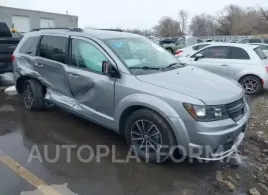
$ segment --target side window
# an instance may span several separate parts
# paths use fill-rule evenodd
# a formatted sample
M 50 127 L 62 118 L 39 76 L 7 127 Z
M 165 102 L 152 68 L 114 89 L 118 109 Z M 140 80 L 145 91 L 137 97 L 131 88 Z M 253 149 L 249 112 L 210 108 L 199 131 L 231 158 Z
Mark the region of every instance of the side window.
M 239 42 L 239 43 L 246 44 L 244 43 L 249 43 L 249 39 L 244 39 Z
M 216 47 L 212 47 L 206 48 L 196 54 L 203 54 L 204 58 L 208 58 L 221 59 L 226 59 L 228 58 L 229 48 L 230 47 L 214 46 Z M 194 56 L 191 57 L 194 58 Z
M 251 39 L 250 38 L 249 43 L 261 43 L 262 42 L 261 39 Z
M 35 55 L 38 42 L 39 38 L 40 37 L 31 37 L 27 39 L 22 45 L 19 51 L 20 53 L 24 54 Z
M 68 42 L 68 38 L 67 37 L 51 36 L 46 36 L 46 35 L 42 37 L 40 44 L 40 56 L 44 58 L 56 61 L 63 63 L 66 63 L 65 57 L 66 51 L 66 47 Z
M 197 39 L 197 43 L 203 43 L 203 40 L 199 39 Z
M 199 50 L 210 45 L 211 44 L 201 44 L 203 45 L 199 45 L 197 49 L 198 50 Z
M 83 40 L 76 39 L 72 39 L 72 65 L 83 68 L 85 68 L 92 71 L 98 72 L 102 72 L 102 62 L 104 61 L 108 61 L 108 59 L 103 55 L 101 51 L 98 50 L 95 46 L 88 42 Z
M 243 49 L 236 47 L 232 47 L 231 50 L 232 50 L 231 53 L 231 59 L 236 59 L 249 60 L 250 58 L 247 52 Z
M 264 43 L 268 44 L 268 39 L 264 39 Z

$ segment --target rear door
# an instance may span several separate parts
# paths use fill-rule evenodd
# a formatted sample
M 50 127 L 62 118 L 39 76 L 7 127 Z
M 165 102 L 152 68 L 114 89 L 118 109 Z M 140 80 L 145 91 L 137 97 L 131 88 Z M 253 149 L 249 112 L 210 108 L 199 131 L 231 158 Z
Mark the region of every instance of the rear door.
M 68 49 L 68 45 L 69 37 L 62 35 L 45 35 L 41 37 L 37 53 L 37 57 L 35 58 L 35 62 L 34 66 L 37 73 L 38 72 L 41 78 L 45 84 L 48 88 L 48 97 L 47 98 L 57 102 L 65 105 L 70 106 L 74 104 L 74 100 L 71 94 L 67 78 L 65 72 L 65 68 L 68 57 L 67 53 Z
M 190 61 L 190 65 L 192 65 L 203 69 L 219 75 L 226 76 L 228 72 L 230 61 L 230 54 L 229 47 L 225 46 L 213 46 L 211 47 L 205 48 L 198 52 L 192 55 Z M 196 62 L 195 59 L 196 54 L 201 54 L 205 57 L 198 59 Z
M 245 68 L 250 67 L 251 64 L 252 66 L 252 62 L 250 58 L 250 57 L 245 49 L 237 47 L 230 47 L 231 59 L 230 64 L 230 68 L 228 69 L 227 76 L 235 80 L 238 80 L 239 78 L 239 72 L 243 71 Z
M 114 62 L 105 51 L 96 43 L 89 39 L 80 37 L 72 37 L 69 52 L 69 65 L 66 70 L 68 77 L 70 86 L 72 93 L 76 99 L 75 109 L 83 115 L 93 120 L 105 125 L 113 123 L 114 111 L 114 87 L 116 79 L 103 74 L 102 71 L 102 62 L 107 61 Z

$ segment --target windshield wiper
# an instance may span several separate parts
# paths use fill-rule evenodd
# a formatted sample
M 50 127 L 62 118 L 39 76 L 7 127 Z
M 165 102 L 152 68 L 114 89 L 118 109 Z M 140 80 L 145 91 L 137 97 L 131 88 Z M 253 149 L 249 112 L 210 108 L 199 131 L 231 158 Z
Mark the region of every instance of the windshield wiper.
M 160 70 L 160 68 L 154 67 L 143 66 L 141 67 L 137 67 L 133 66 L 135 67 L 129 67 L 129 69 L 136 69 L 149 70 Z
M 184 66 L 186 65 L 186 63 L 182 63 L 177 62 L 173 63 L 172 63 L 165 67 L 160 70 L 163 70 L 173 67 L 177 65 Z

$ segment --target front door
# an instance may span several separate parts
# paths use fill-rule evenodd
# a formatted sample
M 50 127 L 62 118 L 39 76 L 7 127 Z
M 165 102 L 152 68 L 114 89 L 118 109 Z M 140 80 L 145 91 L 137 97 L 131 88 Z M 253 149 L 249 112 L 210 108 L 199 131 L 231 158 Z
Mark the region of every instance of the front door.
M 223 46 L 213 46 L 215 47 L 211 47 L 205 48 L 202 50 L 191 56 L 190 59 L 189 64 L 200 68 L 211 72 L 222 76 L 227 76 L 229 71 L 228 71 L 230 63 L 229 51 L 229 47 Z M 199 59 L 195 61 L 195 58 L 196 54 L 202 54 L 203 56 L 203 58 L 199 58 Z
M 69 52 L 70 50 L 70 59 L 69 65 L 66 70 L 68 77 L 71 90 L 76 100 L 75 109 L 80 113 L 86 117 L 105 125 L 113 123 L 114 113 L 114 87 L 116 79 L 103 74 L 102 71 L 102 61 L 108 61 L 112 62 L 112 60 L 102 48 L 97 44 L 89 39 L 85 38 L 77 37 L 72 37 Z

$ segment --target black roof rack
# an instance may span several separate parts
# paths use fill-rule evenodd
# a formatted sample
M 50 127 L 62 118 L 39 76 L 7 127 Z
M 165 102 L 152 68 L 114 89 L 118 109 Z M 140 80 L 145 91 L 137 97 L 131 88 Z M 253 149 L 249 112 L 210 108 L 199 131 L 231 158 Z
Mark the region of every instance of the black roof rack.
M 98 30 L 104 30 L 111 31 L 124 32 L 123 30 L 119 29 L 95 29 Z
M 59 28 L 55 27 L 57 28 L 35 28 L 31 30 L 31 32 L 35 31 L 46 30 L 68 30 L 78 32 L 82 32 L 84 31 L 80 28 Z

